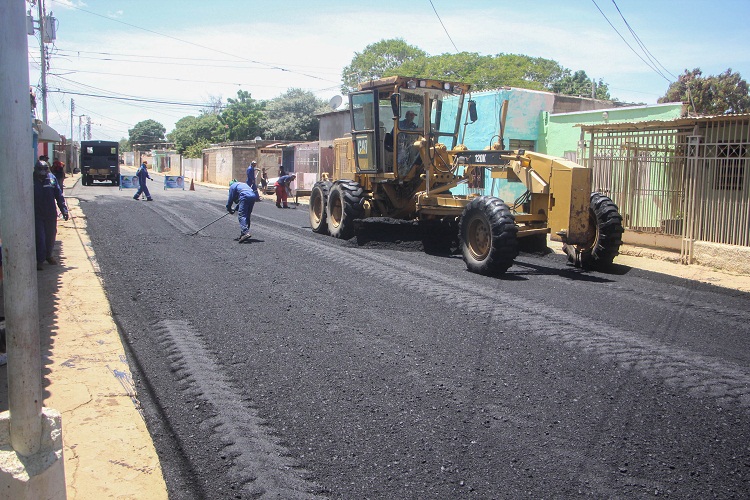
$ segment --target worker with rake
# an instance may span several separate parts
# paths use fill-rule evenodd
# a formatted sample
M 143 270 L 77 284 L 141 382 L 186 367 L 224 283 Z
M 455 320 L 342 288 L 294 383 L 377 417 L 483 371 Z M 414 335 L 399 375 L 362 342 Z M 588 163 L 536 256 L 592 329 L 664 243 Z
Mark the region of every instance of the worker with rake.
M 233 204 L 237 205 L 236 209 L 241 230 L 241 234 L 238 240 L 240 244 L 246 241 L 252 236 L 249 231 L 250 223 L 250 219 L 255 202 L 261 199 L 255 181 L 250 185 L 240 182 L 231 182 L 228 199 L 226 206 L 227 212 L 231 214 L 235 213 L 235 208 L 233 208 Z M 247 178 L 255 179 L 254 172 L 252 176 Z

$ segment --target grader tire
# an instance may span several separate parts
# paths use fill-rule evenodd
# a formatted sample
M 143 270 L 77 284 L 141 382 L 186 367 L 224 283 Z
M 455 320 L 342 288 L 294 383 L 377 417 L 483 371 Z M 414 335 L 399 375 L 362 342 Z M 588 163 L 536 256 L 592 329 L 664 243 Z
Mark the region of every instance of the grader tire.
M 461 217 L 459 230 L 461 251 L 468 270 L 475 273 L 485 275 L 495 275 L 504 273 L 510 268 L 519 252 L 517 237 L 518 228 L 515 223 L 514 217 L 506 204 L 498 198 L 486 196 L 482 196 L 474 199 L 466 206 Z
M 354 219 L 362 218 L 364 214 L 363 205 L 364 190 L 358 183 L 347 180 L 340 180 L 332 184 L 328 198 L 327 209 L 327 224 L 328 230 L 331 236 L 341 239 L 349 239 L 353 237 L 355 233 Z
M 622 243 L 623 228 L 622 223 L 622 217 L 616 204 L 608 197 L 599 193 L 592 193 L 590 200 L 590 216 L 595 228 L 595 236 L 593 242 L 584 249 L 580 249 L 580 265 L 585 268 L 603 268 L 612 264 L 614 259 L 619 253 L 619 249 Z M 568 254 L 568 261 L 576 262 L 572 252 L 565 248 L 564 249 Z
M 310 224 L 313 232 L 321 234 L 328 234 L 327 217 L 327 204 L 332 183 L 327 181 L 319 181 L 314 184 L 311 192 L 309 204 L 309 208 Z

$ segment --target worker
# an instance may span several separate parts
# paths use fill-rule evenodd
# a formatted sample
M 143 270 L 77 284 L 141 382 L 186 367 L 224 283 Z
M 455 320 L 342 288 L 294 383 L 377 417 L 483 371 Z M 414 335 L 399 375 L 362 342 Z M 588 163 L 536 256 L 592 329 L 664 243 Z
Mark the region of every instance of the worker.
M 47 162 L 40 160 L 34 165 L 34 204 L 37 270 L 43 270 L 42 264 L 45 260 L 54 266 L 57 262 L 53 255 L 53 251 L 57 232 L 57 209 L 58 207 L 64 220 L 69 220 L 69 212 L 63 195 L 63 191 L 56 179 L 51 173 Z
M 416 118 L 416 114 L 413 110 L 408 110 L 405 115 L 405 118 L 399 122 L 399 129 L 402 130 L 416 129 L 417 125 L 414 121 L 415 116 Z
M 242 243 L 248 240 L 251 236 L 249 231 L 250 225 L 250 219 L 255 202 L 259 200 L 260 196 L 254 182 L 251 186 L 246 183 L 237 182 L 233 182 L 230 186 L 228 200 L 226 206 L 227 212 L 231 214 L 235 213 L 235 209 L 232 204 L 237 204 L 238 221 L 241 229 L 241 233 L 238 242 Z
M 136 193 L 133 198 L 138 200 L 142 192 L 147 197 L 147 201 L 153 201 L 149 191 L 146 185 L 146 179 L 150 179 L 153 180 L 148 173 L 147 166 L 147 162 L 145 159 L 137 171 L 136 175 L 139 181 L 139 187 Z
M 251 185 L 255 183 L 256 183 L 256 169 L 257 165 L 256 161 L 251 161 L 251 162 L 246 171 L 247 177 L 246 184 Z
M 293 174 L 280 176 L 275 184 L 276 200 L 276 206 L 279 208 L 289 208 L 288 203 L 288 198 L 290 191 L 290 183 L 296 179 L 296 174 Z

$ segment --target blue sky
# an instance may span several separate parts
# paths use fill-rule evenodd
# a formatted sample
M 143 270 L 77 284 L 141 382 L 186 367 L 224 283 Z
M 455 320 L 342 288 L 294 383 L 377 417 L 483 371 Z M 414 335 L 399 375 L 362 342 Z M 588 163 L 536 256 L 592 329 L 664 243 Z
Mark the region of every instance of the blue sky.
M 75 115 L 90 115 L 94 139 L 119 140 L 140 120 L 155 119 L 171 131 L 179 118 L 198 114 L 201 105 L 212 99 L 234 97 L 239 89 L 249 91 L 255 99 L 272 99 L 291 87 L 304 88 L 327 100 L 339 93 L 341 71 L 358 51 L 379 40 L 399 37 L 433 55 L 466 51 L 487 55 L 513 53 L 552 59 L 572 70 L 585 70 L 590 77 L 606 81 L 613 97 L 630 102 L 655 103 L 672 81 L 686 69 L 701 68 L 705 76 L 717 74 L 730 68 L 750 80 L 749 0 L 613 0 L 463 0 L 383 0 L 379 2 L 286 0 L 271 2 L 233 0 L 191 1 L 161 0 L 43 0 L 58 22 L 57 38 L 50 51 L 48 114 L 50 126 L 70 136 L 70 98 L 76 101 Z M 30 84 L 39 85 L 39 41 L 29 36 Z M 652 58 L 663 77 L 641 59 L 649 60 L 621 18 L 617 6 Z M 73 117 L 73 136 L 77 141 L 79 117 Z M 164 104 L 139 100 L 160 101 L 193 105 Z M 82 94 L 116 96 L 117 100 Z

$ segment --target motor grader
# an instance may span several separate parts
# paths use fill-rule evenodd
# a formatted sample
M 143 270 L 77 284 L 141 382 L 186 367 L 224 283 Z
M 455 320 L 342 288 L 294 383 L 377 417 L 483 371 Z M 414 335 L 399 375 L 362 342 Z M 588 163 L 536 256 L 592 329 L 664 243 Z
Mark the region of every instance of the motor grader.
M 504 149 L 503 132 L 507 107 L 507 100 L 498 119 L 499 131 L 484 150 L 471 150 L 459 142 L 467 126 L 477 121 L 477 109 L 469 96 L 470 86 L 464 83 L 395 76 L 366 82 L 350 95 L 351 136 L 334 140 L 335 162 L 333 174 L 315 183 L 310 196 L 310 223 L 313 231 L 344 239 L 355 236 L 355 221 L 383 218 L 415 221 L 421 227 L 425 249 L 429 251 L 448 245 L 450 238 L 436 238 L 435 235 L 455 234 L 467 269 L 478 274 L 493 275 L 508 271 L 519 252 L 519 241 L 527 238 L 546 245 L 547 233 L 556 241 L 561 241 L 571 263 L 588 267 L 610 264 L 618 253 L 622 234 L 622 219 L 615 204 L 607 196 L 591 192 L 591 171 L 571 161 L 529 151 Z M 494 179 L 514 179 L 523 183 L 527 191 L 511 204 L 483 192 L 486 172 Z M 450 191 L 464 184 L 469 195 L 457 195 Z

